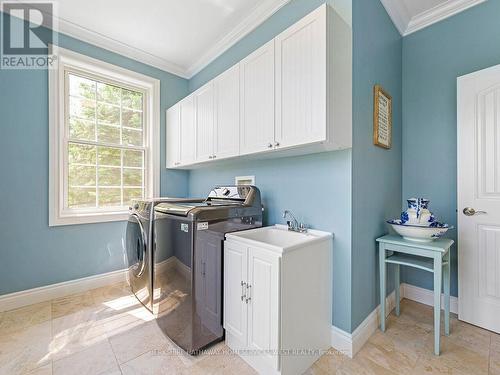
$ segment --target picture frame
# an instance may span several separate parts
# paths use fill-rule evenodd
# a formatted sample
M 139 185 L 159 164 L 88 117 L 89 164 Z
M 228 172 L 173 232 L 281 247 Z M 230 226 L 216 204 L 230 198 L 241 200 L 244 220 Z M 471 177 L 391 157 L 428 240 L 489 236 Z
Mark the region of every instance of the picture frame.
M 373 139 L 374 145 L 387 149 L 392 148 L 392 97 L 378 84 L 374 86 L 374 106 L 373 123 Z

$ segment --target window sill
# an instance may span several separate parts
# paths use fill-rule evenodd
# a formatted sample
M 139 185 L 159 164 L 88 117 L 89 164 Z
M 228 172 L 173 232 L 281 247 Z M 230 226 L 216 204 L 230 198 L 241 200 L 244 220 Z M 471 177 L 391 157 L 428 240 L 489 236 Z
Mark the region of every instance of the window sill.
M 83 224 L 100 223 L 120 221 L 127 221 L 129 216 L 128 212 L 126 211 L 113 212 L 93 213 L 70 214 L 62 215 L 61 214 L 52 216 L 49 219 L 49 227 L 58 226 Z

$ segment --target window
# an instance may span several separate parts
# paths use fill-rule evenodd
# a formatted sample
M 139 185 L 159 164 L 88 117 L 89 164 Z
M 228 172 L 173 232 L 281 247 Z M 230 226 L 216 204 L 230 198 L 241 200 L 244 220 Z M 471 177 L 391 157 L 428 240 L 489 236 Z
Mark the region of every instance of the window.
M 51 132 L 50 139 L 51 205 L 50 225 L 59 225 L 120 220 L 126 219 L 128 207 L 132 199 L 158 195 L 159 183 L 159 81 L 67 50 L 59 49 L 59 70 L 50 71 L 50 96 Z

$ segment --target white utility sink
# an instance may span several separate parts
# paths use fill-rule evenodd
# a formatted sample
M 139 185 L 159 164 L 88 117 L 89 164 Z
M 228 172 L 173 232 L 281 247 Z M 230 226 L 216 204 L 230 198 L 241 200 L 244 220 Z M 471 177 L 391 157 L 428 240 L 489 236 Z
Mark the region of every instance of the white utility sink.
M 283 225 L 272 226 L 259 228 L 227 234 L 225 238 L 236 240 L 236 239 L 249 245 L 268 248 L 282 253 L 288 251 L 309 245 L 315 242 L 322 241 L 333 237 L 332 233 L 315 230 L 309 230 L 305 233 L 301 233 L 288 230 L 287 226 Z

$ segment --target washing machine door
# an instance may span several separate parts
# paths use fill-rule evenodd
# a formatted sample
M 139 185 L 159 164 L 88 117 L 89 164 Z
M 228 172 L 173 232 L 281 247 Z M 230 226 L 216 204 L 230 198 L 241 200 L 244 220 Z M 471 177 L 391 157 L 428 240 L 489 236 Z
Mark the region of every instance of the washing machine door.
M 126 233 L 126 245 L 127 257 L 129 268 L 129 282 L 132 290 L 141 303 L 142 303 L 149 309 L 151 309 L 151 302 L 150 293 L 151 287 L 150 283 L 148 243 L 147 230 L 145 226 L 145 220 L 138 215 L 134 213 L 129 216 Z

